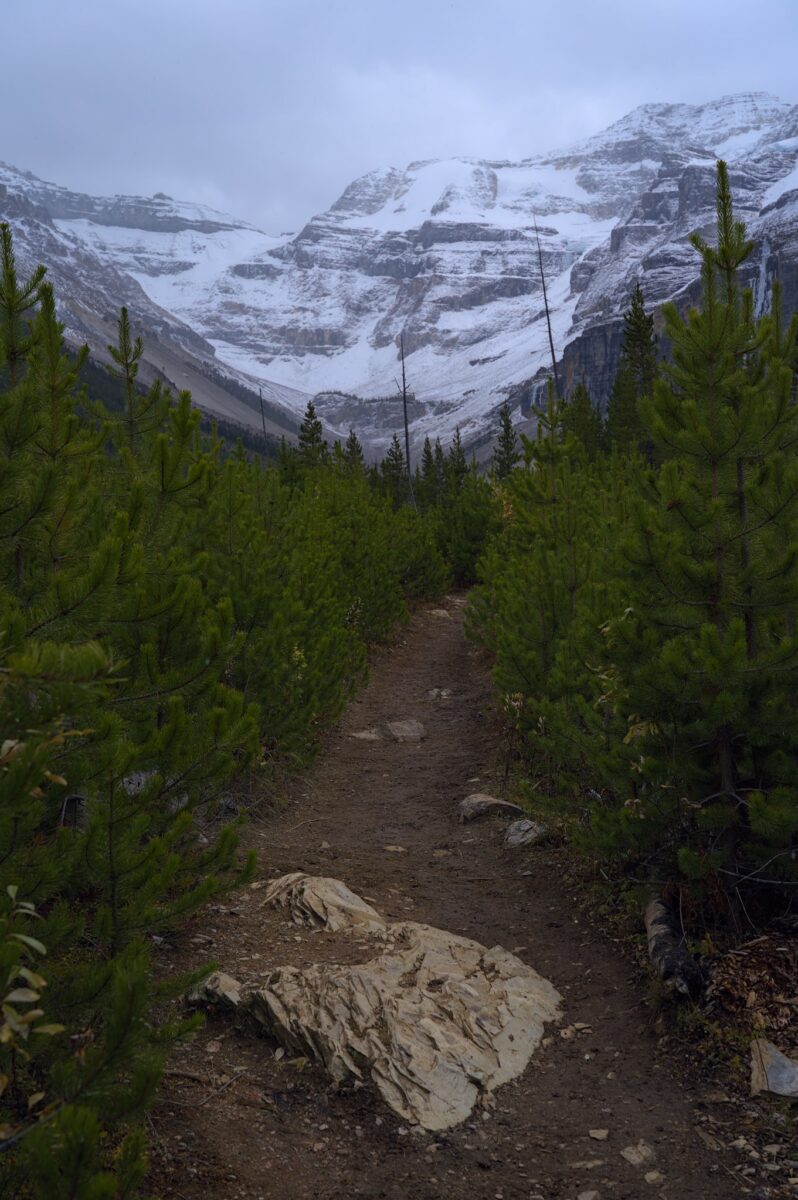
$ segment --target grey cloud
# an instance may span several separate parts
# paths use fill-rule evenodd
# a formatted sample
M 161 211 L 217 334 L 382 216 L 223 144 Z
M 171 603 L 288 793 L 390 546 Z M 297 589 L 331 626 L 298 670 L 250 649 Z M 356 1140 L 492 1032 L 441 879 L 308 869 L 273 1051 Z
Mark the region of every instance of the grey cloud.
M 225 208 L 274 232 L 299 226 L 313 213 L 327 206 L 353 177 L 381 164 L 404 166 L 410 159 L 454 155 L 519 157 L 588 135 L 647 100 L 698 101 L 736 90 L 768 90 L 797 101 L 794 79 L 798 34 L 795 1 L 681 0 L 643 4 L 633 0 L 408 0 L 401 4 L 379 0 L 159 0 L 36 0 L 21 4 L 6 0 L 3 28 L 8 47 L 0 84 L 5 121 L 0 158 L 67 185 L 96 192 L 165 192 Z

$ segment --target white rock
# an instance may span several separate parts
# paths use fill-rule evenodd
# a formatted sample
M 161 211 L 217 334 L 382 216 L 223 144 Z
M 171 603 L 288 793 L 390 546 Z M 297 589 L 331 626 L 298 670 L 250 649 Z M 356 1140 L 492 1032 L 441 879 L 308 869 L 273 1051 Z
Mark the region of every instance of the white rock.
M 339 880 L 326 877 L 310 876 L 303 872 L 295 872 L 271 882 L 265 896 L 264 905 L 287 908 L 294 924 L 320 928 L 334 932 L 354 928 L 358 933 L 384 930 L 386 923 L 379 913 Z
M 751 1071 L 750 1088 L 752 1096 L 764 1092 L 791 1098 L 798 1098 L 798 1061 L 787 1057 L 772 1043 L 763 1038 L 755 1038 L 751 1044 Z
M 547 828 L 543 825 L 528 819 L 520 819 L 512 823 L 507 829 L 504 839 L 505 846 L 516 848 L 535 845 L 545 839 L 548 834 Z
M 206 1003 L 218 1004 L 224 1007 L 237 1008 L 241 1001 L 241 984 L 231 976 L 223 972 L 215 972 L 206 979 L 194 986 L 188 995 L 188 1002 L 195 1005 Z
M 426 737 L 426 731 L 423 725 L 420 721 L 412 719 L 394 721 L 387 723 L 387 730 L 390 736 L 395 740 L 401 742 L 418 742 L 422 740 Z
M 359 740 L 373 742 L 377 742 L 383 740 L 377 729 L 370 728 L 349 734 L 349 737 Z
M 439 618 L 446 619 L 451 619 L 451 614 L 448 610 L 441 608 L 429 609 L 429 615 Z
M 484 816 L 497 814 L 498 815 L 509 816 L 515 814 L 522 814 L 523 810 L 518 806 L 510 802 L 501 800 L 484 793 L 473 793 L 460 802 L 459 807 L 460 820 L 465 823 Z
M 365 964 L 346 965 L 324 962 L 305 968 L 281 967 L 273 971 L 262 988 L 245 987 L 221 974 L 206 981 L 204 995 L 217 994 L 251 1014 L 278 1042 L 281 1050 L 321 1061 L 336 1082 L 350 1077 L 358 1087 L 369 1077 L 390 1107 L 413 1126 L 431 1130 L 444 1129 L 462 1121 L 496 1088 L 521 1073 L 543 1037 L 545 1023 L 559 1018 L 561 998 L 550 982 L 501 946 L 488 949 L 474 941 L 415 922 L 386 923 L 380 914 L 339 880 L 293 873 L 270 883 L 264 903 L 287 908 L 294 922 L 333 931 L 349 928 L 379 936 L 382 951 Z
M 642 1138 L 637 1144 L 628 1146 L 620 1152 L 622 1157 L 634 1167 L 642 1167 L 652 1161 L 655 1157 L 653 1149 Z
M 445 1129 L 466 1119 L 480 1098 L 522 1072 L 543 1036 L 545 1023 L 559 1017 L 561 998 L 550 982 L 500 946 L 489 949 L 471 940 L 415 922 L 401 922 L 387 926 L 384 951 L 364 965 L 345 965 L 323 962 L 304 968 L 276 968 L 263 987 L 248 994 L 247 1001 L 253 1017 L 288 1050 L 321 1061 L 334 1080 L 371 1078 L 387 1104 L 404 1120 L 429 1130 Z

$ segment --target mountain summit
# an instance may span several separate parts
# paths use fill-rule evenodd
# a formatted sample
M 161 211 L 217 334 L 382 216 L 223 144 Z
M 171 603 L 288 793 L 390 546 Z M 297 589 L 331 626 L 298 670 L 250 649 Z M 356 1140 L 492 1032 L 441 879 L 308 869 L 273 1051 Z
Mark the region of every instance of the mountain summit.
M 99 199 L 74 193 L 0 165 L 0 212 L 12 223 L 23 262 L 44 261 L 57 279 L 71 336 L 104 345 L 110 312 L 127 302 L 146 337 L 157 338 L 165 373 L 214 376 L 217 386 L 262 386 L 275 411 L 297 414 L 312 394 L 329 426 L 346 431 L 351 423 L 375 446 L 384 445 L 399 422 L 395 397 L 399 339 L 403 338 L 408 378 L 415 392 L 414 435 L 447 435 L 459 424 L 466 440 L 478 439 L 490 414 L 507 398 L 522 408 L 533 400 L 549 359 L 540 283 L 538 236 L 547 280 L 556 349 L 569 387 L 584 373 L 597 401 L 607 398 L 617 358 L 620 316 L 639 278 L 649 306 L 692 295 L 699 267 L 688 237 L 696 228 L 711 236 L 714 218 L 714 164 L 719 156 L 728 160 L 736 205 L 758 243 L 751 279 L 762 295 L 774 274 L 781 277 L 787 306 L 798 306 L 798 108 L 764 93 L 744 93 L 702 104 L 647 104 L 576 146 L 516 162 L 456 158 L 374 170 L 349 185 L 337 201 L 294 236 L 273 238 L 241 220 L 164 197 Z M 233 420 L 261 419 L 246 398 Z

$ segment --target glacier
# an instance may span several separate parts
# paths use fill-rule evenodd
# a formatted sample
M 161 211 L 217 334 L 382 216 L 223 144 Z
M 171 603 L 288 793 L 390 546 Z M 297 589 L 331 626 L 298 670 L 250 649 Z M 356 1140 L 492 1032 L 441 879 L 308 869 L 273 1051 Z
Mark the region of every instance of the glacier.
M 714 165 L 718 156 L 728 160 L 736 204 L 758 245 L 749 270 L 762 299 L 772 278 L 781 277 L 787 306 L 798 307 L 798 106 L 763 93 L 744 93 L 701 104 L 644 104 L 602 132 L 573 146 L 516 162 L 460 158 L 377 169 L 352 182 L 327 210 L 312 217 L 298 233 L 276 237 L 226 214 L 164 196 L 96 198 L 75 193 L 0 164 L 0 215 L 7 212 L 26 263 L 46 262 L 62 295 L 67 331 L 76 340 L 86 339 L 100 356 L 115 308 L 127 302 L 146 339 L 154 338 L 153 367 L 180 387 L 188 380 L 200 406 L 258 428 L 257 388 L 265 395 L 274 429 L 291 430 L 312 395 L 331 435 L 345 436 L 352 425 L 375 453 L 383 449 L 398 426 L 401 408 L 396 402 L 400 338 L 405 348 L 414 443 L 428 435 L 447 439 L 458 426 L 467 444 L 478 445 L 505 399 L 522 419 L 533 407 L 550 364 L 539 271 L 538 240 L 546 276 L 555 345 L 566 387 L 584 375 L 598 403 L 606 401 L 617 361 L 622 313 L 638 279 L 651 306 L 695 297 L 699 263 L 688 238 L 695 229 L 711 237 L 714 220 Z

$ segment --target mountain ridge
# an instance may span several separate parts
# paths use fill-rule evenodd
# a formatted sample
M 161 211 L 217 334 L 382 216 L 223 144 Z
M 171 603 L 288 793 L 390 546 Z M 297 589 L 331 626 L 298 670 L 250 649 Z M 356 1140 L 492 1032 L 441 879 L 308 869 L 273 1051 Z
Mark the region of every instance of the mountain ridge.
M 570 147 L 516 161 L 469 158 L 419 160 L 402 169 L 382 166 L 352 181 L 328 209 L 310 218 L 297 234 L 274 237 L 226 214 L 164 196 L 95 198 L 0 165 L 0 213 L 14 200 L 31 210 L 25 220 L 11 220 L 28 260 L 40 257 L 77 290 L 136 305 L 144 334 L 254 390 L 260 385 L 274 410 L 297 419 L 312 394 L 329 429 L 344 435 L 351 424 L 376 451 L 386 444 L 399 421 L 395 400 L 399 340 L 404 342 L 408 376 L 415 393 L 413 435 L 449 436 L 459 425 L 466 441 L 480 441 L 491 416 L 505 398 L 525 412 L 533 404 L 549 362 L 538 258 L 539 236 L 556 344 L 567 386 L 584 374 L 598 403 L 606 400 L 617 359 L 621 313 L 638 278 L 650 306 L 692 295 L 700 266 L 688 239 L 694 229 L 710 234 L 714 216 L 714 166 L 717 156 L 728 160 L 736 205 L 758 243 L 749 274 L 760 298 L 778 273 L 789 305 L 798 306 L 798 107 L 763 92 L 727 95 L 703 104 L 643 104 L 606 129 Z M 66 316 L 71 335 L 86 337 L 88 305 L 72 302 Z

